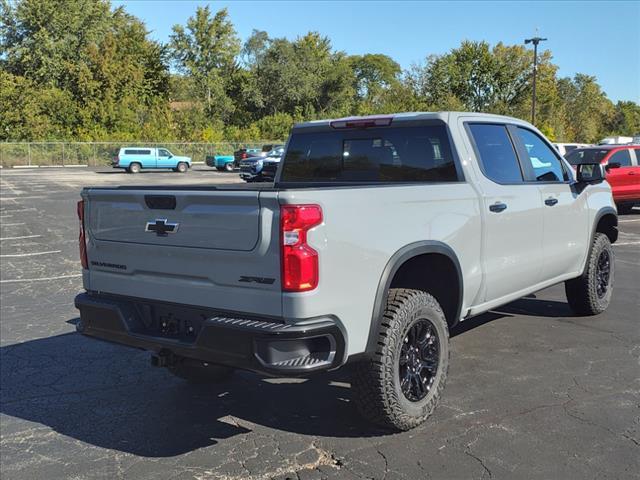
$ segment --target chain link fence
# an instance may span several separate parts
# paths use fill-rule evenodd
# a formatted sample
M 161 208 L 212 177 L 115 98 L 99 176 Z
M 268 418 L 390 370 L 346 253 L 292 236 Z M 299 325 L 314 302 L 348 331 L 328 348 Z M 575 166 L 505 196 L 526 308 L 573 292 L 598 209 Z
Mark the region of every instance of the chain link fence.
M 0 142 L 0 164 L 4 168 L 10 168 L 16 166 L 60 166 L 83 165 L 95 167 L 102 166 L 109 166 L 121 147 L 130 147 L 165 148 L 175 155 L 186 156 L 190 157 L 193 162 L 204 162 L 207 155 L 230 155 L 239 148 L 260 148 L 264 145 L 279 144 L 284 142 L 278 141 L 261 141 L 257 142 L 232 142 L 210 143 L 176 142 L 156 143 L 140 142 Z

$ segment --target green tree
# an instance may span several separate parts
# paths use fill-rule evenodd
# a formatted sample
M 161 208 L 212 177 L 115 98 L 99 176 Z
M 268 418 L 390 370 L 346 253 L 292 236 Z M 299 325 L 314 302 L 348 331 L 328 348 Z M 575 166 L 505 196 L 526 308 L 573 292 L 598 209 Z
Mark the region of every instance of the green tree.
M 346 112 L 353 96 L 353 73 L 344 54 L 332 51 L 330 41 L 317 33 L 311 32 L 291 42 L 285 39 L 271 39 L 268 47 L 253 69 L 255 84 L 258 93 L 254 95 L 255 102 L 253 106 L 260 117 L 283 112 L 292 115 L 303 115 L 306 119 L 318 114 L 327 115 L 331 113 Z
M 242 58 L 245 65 L 250 68 L 261 61 L 269 46 L 270 40 L 268 32 L 254 29 L 249 37 L 244 44 L 241 53 Z
M 220 119 L 226 119 L 234 109 L 233 99 L 226 93 L 229 87 L 227 78 L 236 68 L 236 57 L 240 52 L 240 43 L 226 9 L 222 9 L 212 16 L 209 6 L 197 8 L 195 16 L 188 18 L 186 30 L 182 25 L 174 25 L 170 41 L 170 50 L 176 66 L 180 72 L 192 78 L 203 100 L 208 114 Z
M 120 8 L 112 10 L 108 0 L 22 0 L 14 3 L 4 0 L 0 12 L 1 19 L 0 40 L 0 59 L 4 71 L 13 77 L 3 77 L 1 96 L 10 96 L 19 92 L 21 96 L 28 96 L 32 105 L 36 99 L 40 108 L 32 108 L 41 118 L 42 123 L 49 124 L 47 131 L 34 126 L 30 133 L 16 137 L 16 128 L 3 129 L 2 138 L 49 138 L 53 135 L 62 138 L 100 139 L 121 136 L 138 137 L 147 123 L 158 122 L 158 115 L 151 115 L 152 111 L 165 111 L 168 91 L 167 72 L 163 48 L 148 39 L 144 24 Z M 11 114 L 21 116 L 25 124 L 30 124 L 30 115 L 21 104 Z M 49 107 L 52 101 L 56 105 L 55 109 Z M 66 112 L 62 117 L 58 112 Z M 28 95 L 23 92 L 33 91 Z
M 614 135 L 622 135 L 626 136 L 635 135 L 640 135 L 640 105 L 630 101 L 619 101 L 615 106 L 614 112 L 608 127 L 608 133 Z
M 398 83 L 401 70 L 400 65 L 392 59 L 386 55 L 380 54 L 366 54 L 347 57 L 354 74 L 354 88 L 357 98 L 359 113 L 365 113 L 375 111 L 381 107 L 383 96 L 387 90 L 394 86 Z
M 566 138 L 574 141 L 591 143 L 596 142 L 608 133 L 606 125 L 611 123 L 614 113 L 614 108 L 611 102 L 606 96 L 597 82 L 595 77 L 583 74 L 576 74 L 573 79 L 567 78 L 561 79 L 558 84 L 560 96 L 564 99 L 566 130 Z
M 427 56 L 425 62 L 403 71 L 393 59 L 383 54 L 348 55 L 334 50 L 328 38 L 314 31 L 293 40 L 269 37 L 266 31 L 254 30 L 242 47 L 225 8 L 214 14 L 209 7 L 198 8 L 185 25 L 175 25 L 167 46 L 150 40 L 144 23 L 106 0 L 0 0 L 0 140 L 78 139 L 83 140 L 162 140 L 173 139 L 201 141 L 283 139 L 294 122 L 315 118 L 406 111 L 445 110 L 485 111 L 529 119 L 531 110 L 532 51 L 520 45 L 466 41 L 445 54 Z M 560 141 L 595 141 L 610 134 L 629 135 L 640 133 L 640 106 L 634 102 L 611 103 L 593 76 L 579 74 L 572 78 L 559 78 L 550 50 L 539 54 L 537 78 L 537 126 L 551 138 Z M 170 61 L 176 69 L 169 73 Z

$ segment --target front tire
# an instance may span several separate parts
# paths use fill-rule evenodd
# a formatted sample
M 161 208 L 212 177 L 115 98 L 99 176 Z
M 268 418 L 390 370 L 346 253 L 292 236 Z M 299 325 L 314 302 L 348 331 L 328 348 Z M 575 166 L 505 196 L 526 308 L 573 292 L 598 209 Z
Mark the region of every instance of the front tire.
M 186 173 L 188 170 L 188 166 L 186 163 L 182 162 L 179 162 L 176 167 L 176 171 L 179 173 Z
M 407 289 L 390 289 L 376 343 L 376 350 L 372 357 L 356 364 L 352 384 L 356 405 L 363 416 L 377 425 L 396 430 L 408 430 L 422 424 L 433 413 L 446 382 L 449 360 L 448 326 L 443 311 L 434 297 L 423 291 Z
M 167 367 L 170 373 L 191 383 L 198 384 L 220 383 L 230 379 L 234 371 L 232 368 L 218 365 L 214 365 L 193 359 L 183 358 L 179 358 L 174 365 Z
M 224 169 L 228 172 L 233 172 L 234 168 L 234 167 L 233 163 L 226 163 L 224 167 Z
M 609 239 L 604 233 L 596 233 L 588 255 L 585 272 L 579 277 L 565 282 L 565 290 L 568 302 L 573 312 L 579 315 L 596 315 L 605 311 L 609 305 L 611 300 L 613 289 L 615 256 Z

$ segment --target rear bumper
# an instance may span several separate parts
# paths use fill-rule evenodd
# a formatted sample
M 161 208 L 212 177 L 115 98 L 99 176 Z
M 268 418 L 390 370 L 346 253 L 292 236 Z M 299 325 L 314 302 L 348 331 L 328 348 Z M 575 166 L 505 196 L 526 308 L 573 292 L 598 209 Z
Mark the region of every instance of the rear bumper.
M 228 315 L 191 307 L 141 299 L 83 293 L 75 297 L 75 305 L 80 311 L 80 321 L 79 330 L 86 335 L 150 351 L 163 355 L 170 354 L 212 363 L 274 375 L 300 375 L 336 368 L 345 363 L 345 336 L 338 322 L 330 317 L 317 318 L 294 324 L 268 319 L 247 318 L 241 315 Z

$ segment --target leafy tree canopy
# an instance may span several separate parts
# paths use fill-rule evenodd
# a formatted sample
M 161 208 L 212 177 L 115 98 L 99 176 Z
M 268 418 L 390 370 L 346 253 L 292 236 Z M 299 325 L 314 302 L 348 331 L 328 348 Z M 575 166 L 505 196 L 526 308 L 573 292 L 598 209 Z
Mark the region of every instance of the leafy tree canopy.
M 333 48 L 330 39 L 315 31 L 293 39 L 269 37 L 268 32 L 255 30 L 242 45 L 226 9 L 213 12 L 209 6 L 199 7 L 184 25 L 175 25 L 166 46 L 150 39 L 144 23 L 121 8 L 113 8 L 108 0 L 0 0 L 0 140 L 179 140 L 212 142 L 226 140 L 248 141 L 261 139 L 284 140 L 293 122 L 316 118 L 407 111 L 450 110 L 484 111 L 529 119 L 531 104 L 532 51 L 521 45 L 467 41 L 443 55 L 427 55 L 424 61 L 404 71 L 391 57 L 381 54 L 348 55 Z M 640 133 L 640 105 L 630 101 L 611 103 L 593 75 L 578 74 L 571 78 L 559 78 L 550 51 L 542 51 L 538 57 L 537 126 L 553 140 L 593 142 L 607 135 L 631 135 Z

